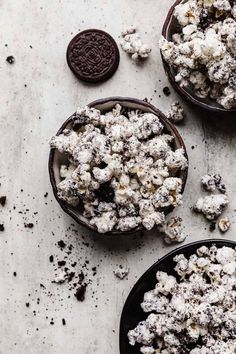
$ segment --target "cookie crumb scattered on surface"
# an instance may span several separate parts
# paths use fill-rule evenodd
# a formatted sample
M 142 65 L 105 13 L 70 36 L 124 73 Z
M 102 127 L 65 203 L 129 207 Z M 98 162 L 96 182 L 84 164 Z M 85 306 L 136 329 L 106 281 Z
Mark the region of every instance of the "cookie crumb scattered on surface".
M 15 62 L 15 58 L 12 56 L 8 56 L 6 59 L 6 60 L 9 64 L 13 64 Z
M 1 196 L 0 199 L 0 204 L 4 207 L 6 203 L 6 196 Z
M 34 227 L 34 224 L 32 223 L 24 223 L 24 227 L 26 228 L 30 228 L 30 229 Z
M 0 224 L 0 230 L 2 233 L 5 229 L 4 224 Z
M 82 284 L 78 286 L 74 295 L 78 301 L 82 301 L 81 302 L 85 300 L 85 295 L 87 286 L 86 284 Z
M 167 86 L 163 88 L 163 93 L 166 94 L 164 95 L 168 97 L 171 93 L 170 88 L 169 90 L 169 86 L 168 88 Z

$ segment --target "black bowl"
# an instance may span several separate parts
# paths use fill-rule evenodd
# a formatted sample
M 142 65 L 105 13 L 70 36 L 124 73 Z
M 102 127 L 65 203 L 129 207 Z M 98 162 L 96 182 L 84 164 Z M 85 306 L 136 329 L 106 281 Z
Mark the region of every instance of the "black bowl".
M 156 277 L 156 271 L 164 271 L 171 275 L 177 276 L 174 268 L 176 264 L 173 260 L 174 257 L 179 254 L 183 254 L 187 257 L 193 254 L 196 250 L 202 246 L 210 247 L 214 244 L 220 248 L 224 246 L 235 248 L 236 246 L 236 242 L 223 240 L 214 240 L 207 240 L 199 241 L 177 248 L 166 255 L 159 260 L 144 273 L 134 286 L 129 295 L 126 301 L 122 312 L 120 324 L 120 354 L 135 354 L 139 353 L 140 345 L 131 346 L 128 341 L 127 335 L 128 331 L 135 328 L 139 322 L 146 319 L 149 315 L 143 311 L 140 305 L 143 300 L 144 293 L 153 289 L 154 289 L 157 282 Z

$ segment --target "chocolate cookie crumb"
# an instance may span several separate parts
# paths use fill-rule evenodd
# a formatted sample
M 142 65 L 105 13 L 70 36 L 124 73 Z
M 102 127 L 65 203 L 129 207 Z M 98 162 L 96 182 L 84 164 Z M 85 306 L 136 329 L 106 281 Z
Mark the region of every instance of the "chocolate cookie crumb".
M 63 240 L 59 240 L 61 241 L 57 241 L 59 242 L 57 243 L 59 247 L 59 248 L 64 249 L 66 246 L 65 242 Z
M 58 266 L 61 267 L 65 266 L 66 265 L 66 261 L 58 261 Z
M 30 305 L 28 301 L 26 304 L 25 304 L 28 309 Z
M 0 199 L 0 204 L 3 206 L 5 206 L 6 200 L 6 196 L 1 196 Z
M 216 229 L 216 222 L 212 222 L 209 227 L 209 231 L 212 232 Z
M 0 230 L 2 233 L 5 229 L 4 224 L 0 224 Z
M 169 96 L 171 93 L 169 87 L 167 87 L 167 86 L 163 88 L 163 93 L 166 95 L 164 96 Z
M 63 326 L 67 325 L 66 324 L 66 322 L 64 318 L 63 317 L 62 322 Z
M 17 274 L 14 270 L 13 275 L 15 278 L 17 275 Z
M 34 227 L 34 224 L 32 223 L 24 223 L 24 227 L 26 228 L 30 228 L 30 229 Z
M 12 56 L 8 56 L 6 59 L 6 60 L 9 64 L 13 64 L 15 62 L 15 58 Z
M 53 255 L 50 255 L 49 258 L 50 263 L 53 263 L 54 259 Z
M 82 301 L 80 302 L 84 301 L 85 297 L 85 294 L 87 285 L 85 284 L 81 284 L 83 285 L 79 285 L 79 287 L 77 289 L 75 294 L 74 295 L 78 301 Z
M 48 194 L 48 193 L 47 191 L 44 195 L 44 198 L 47 198 Z

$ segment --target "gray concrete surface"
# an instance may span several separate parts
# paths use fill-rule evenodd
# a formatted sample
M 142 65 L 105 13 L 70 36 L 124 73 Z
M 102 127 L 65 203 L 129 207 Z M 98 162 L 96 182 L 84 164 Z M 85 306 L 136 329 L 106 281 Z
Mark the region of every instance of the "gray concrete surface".
M 147 97 L 155 105 L 165 112 L 177 97 L 173 90 L 169 98 L 163 95 L 162 90 L 168 83 L 162 67 L 157 44 L 168 8 L 174 2 L 170 0 L 50 0 L 20 0 L 14 1 L 0 0 L 0 94 L 1 100 L 0 129 L 0 195 L 7 195 L 7 205 L 0 209 L 0 223 L 4 222 L 5 231 L 0 233 L 0 354 L 59 354 L 63 353 L 78 354 L 118 354 L 119 319 L 125 299 L 138 277 L 160 257 L 177 246 L 166 246 L 157 232 L 146 233 L 143 237 L 100 238 L 87 232 L 81 227 L 73 225 L 71 218 L 64 214 L 54 199 L 49 181 L 47 163 L 49 150 L 48 141 L 65 119 L 80 105 L 84 105 L 95 99 L 113 95 L 124 95 L 143 99 Z M 183 102 L 187 115 L 186 122 L 178 127 L 187 145 L 190 161 L 189 177 L 184 196 L 184 205 L 175 212 L 183 217 L 188 237 L 187 242 L 215 237 L 220 238 L 235 239 L 235 229 L 234 218 L 236 206 L 235 192 L 236 126 L 233 116 L 226 118 L 200 112 Z M 136 66 L 122 51 L 119 69 L 112 79 L 100 85 L 90 86 L 79 82 L 68 69 L 65 58 L 65 52 L 68 42 L 78 31 L 93 27 L 107 30 L 117 41 L 123 27 L 133 23 L 137 25 L 145 41 L 151 44 L 153 49 L 150 59 L 142 66 Z M 201 216 L 193 215 L 189 208 L 201 193 L 199 179 L 206 172 L 221 172 L 229 191 L 230 205 L 226 213 L 232 219 L 232 227 L 224 237 L 217 230 L 210 234 L 209 226 Z M 88 259 L 86 280 L 92 279 L 92 283 L 88 285 L 85 302 L 78 302 L 66 284 L 58 285 L 51 283 L 55 276 L 56 268 L 49 260 L 49 255 L 54 255 L 55 263 L 67 254 L 55 245 L 61 239 L 75 247 L 66 262 L 77 260 L 75 271 L 79 273 L 84 262 Z M 113 271 L 119 263 L 131 268 L 127 279 L 120 281 L 114 277 Z M 14 66 L 5 62 L 7 55 L 13 55 L 16 60 Z M 34 222 L 33 229 L 25 228 L 23 223 Z M 98 266 L 97 274 L 93 276 L 92 266 Z M 66 326 L 62 326 L 62 318 L 66 319 Z M 48 198 L 43 197 L 48 191 Z

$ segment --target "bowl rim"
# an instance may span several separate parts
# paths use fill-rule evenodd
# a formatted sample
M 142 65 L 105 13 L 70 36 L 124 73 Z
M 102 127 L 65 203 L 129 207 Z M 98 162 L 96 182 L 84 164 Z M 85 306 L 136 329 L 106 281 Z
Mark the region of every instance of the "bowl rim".
M 196 249 L 202 247 L 200 246 L 205 246 L 209 247 L 215 244 L 218 247 L 236 247 L 236 241 L 232 240 L 224 239 L 220 238 L 214 239 L 206 239 L 194 241 L 177 247 L 166 253 L 154 263 L 144 271 L 131 287 L 125 300 L 121 311 L 119 327 L 119 344 L 120 354 L 125 354 L 125 348 L 123 340 L 125 319 L 126 315 L 126 310 L 132 300 L 134 295 L 139 287 L 140 283 L 142 283 L 149 273 L 153 271 L 157 267 L 164 261 L 169 258 L 179 254 L 186 251 L 191 248 Z M 193 253 L 196 251 L 194 249 Z M 168 268 L 166 271 L 168 272 Z
M 174 132 L 174 139 L 180 144 L 181 148 L 183 148 L 185 156 L 188 162 L 189 162 L 187 151 L 185 144 L 180 134 L 177 129 L 167 118 L 161 111 L 154 106 L 148 102 L 138 99 L 129 97 L 115 96 L 100 99 L 93 101 L 86 106 L 90 107 L 94 107 L 108 103 L 114 101 L 114 104 L 119 103 L 122 105 L 122 103 L 128 103 L 141 105 L 151 110 L 159 117 L 165 128 L 169 130 Z M 57 192 L 57 187 L 53 169 L 55 153 L 56 149 L 50 148 L 49 158 L 48 163 L 49 176 L 55 199 L 56 199 L 63 211 L 73 218 L 73 220 L 87 228 L 87 229 L 96 233 L 100 236 L 107 235 L 131 235 L 137 232 L 142 232 L 146 230 L 142 225 L 134 229 L 126 231 L 122 231 L 118 230 L 110 231 L 106 233 L 98 233 L 95 227 L 94 227 L 84 220 L 81 219 L 72 212 L 67 204 L 58 197 Z M 180 177 L 182 181 L 182 187 L 181 194 L 183 194 L 185 189 L 188 173 L 188 166 L 185 170 L 181 171 Z M 61 134 L 64 129 L 66 129 L 67 125 L 72 122 L 75 118 L 75 112 L 63 123 L 59 129 L 56 134 L 57 135 Z M 166 215 L 175 209 L 174 207 L 171 207 L 166 211 Z
M 193 95 L 185 89 L 178 84 L 175 80 L 171 67 L 166 61 L 161 51 L 160 51 L 164 69 L 168 77 L 170 82 L 176 91 L 185 99 L 189 102 L 202 108 L 208 111 L 211 111 L 219 113 L 231 113 L 236 112 L 236 108 L 228 109 L 224 108 L 219 105 L 219 107 L 214 107 L 210 104 L 204 103 L 201 99 L 196 96 Z M 176 0 L 172 6 L 170 8 L 163 26 L 162 31 L 162 36 L 166 39 L 168 40 L 167 32 L 170 24 L 172 20 L 174 11 L 176 6 L 181 3 L 188 1 L 186 0 Z

